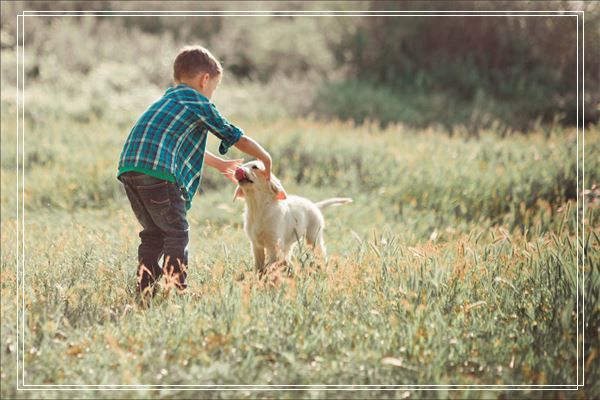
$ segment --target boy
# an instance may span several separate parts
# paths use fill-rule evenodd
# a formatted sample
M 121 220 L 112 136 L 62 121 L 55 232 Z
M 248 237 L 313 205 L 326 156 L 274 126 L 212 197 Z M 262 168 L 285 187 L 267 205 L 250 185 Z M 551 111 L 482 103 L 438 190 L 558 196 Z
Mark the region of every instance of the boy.
M 213 155 L 205 150 L 209 130 L 221 140 L 219 151 L 223 156 L 232 145 L 249 155 L 262 161 L 265 165 L 264 176 L 270 179 L 271 157 L 261 146 L 221 116 L 210 100 L 221 80 L 223 70 L 218 60 L 205 48 L 198 46 L 182 48 L 174 61 L 173 72 L 175 86 L 170 88 L 144 112 L 129 134 L 120 157 L 118 178 L 123 184 L 133 210 L 143 229 L 139 234 L 141 241 L 138 251 L 138 292 L 144 297 L 162 273 L 165 277 L 166 287 L 175 287 L 181 291 L 186 288 L 188 256 L 189 227 L 186 216 L 193 197 L 200 184 L 204 162 L 235 182 L 233 172 L 242 160 L 226 160 Z M 162 268 L 159 264 L 160 256 L 164 256 Z

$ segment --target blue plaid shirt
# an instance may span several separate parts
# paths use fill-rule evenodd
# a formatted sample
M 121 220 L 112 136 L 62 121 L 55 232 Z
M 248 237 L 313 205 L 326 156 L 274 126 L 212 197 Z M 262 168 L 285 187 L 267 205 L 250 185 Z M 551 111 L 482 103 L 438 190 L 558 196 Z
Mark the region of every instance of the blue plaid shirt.
M 184 84 L 179 84 L 168 89 L 163 96 L 151 105 L 141 116 L 129 134 L 120 157 L 118 176 L 127 171 L 136 171 L 173 182 L 183 189 L 187 209 L 191 207 L 191 201 L 201 182 L 207 135 L 209 130 L 221 140 L 219 152 L 223 154 L 243 136 L 243 131 L 231 124 L 221 116 L 214 104 L 196 90 Z

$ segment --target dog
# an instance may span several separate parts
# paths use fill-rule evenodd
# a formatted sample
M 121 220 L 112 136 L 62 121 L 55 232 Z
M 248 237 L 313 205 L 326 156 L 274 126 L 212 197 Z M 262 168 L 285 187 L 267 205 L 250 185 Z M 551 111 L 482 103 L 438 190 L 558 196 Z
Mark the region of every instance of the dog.
M 256 271 L 264 272 L 265 268 L 279 262 L 289 265 L 291 261 L 291 256 L 294 245 L 304 238 L 308 246 L 319 252 L 321 257 L 326 261 L 327 254 L 323 238 L 324 220 L 321 210 L 330 206 L 351 203 L 353 199 L 347 198 L 331 198 L 315 203 L 305 198 L 298 196 L 288 195 L 277 178 L 272 173 L 269 182 L 260 171 L 264 171 L 264 165 L 259 161 L 252 161 L 242 165 L 235 170 L 235 178 L 238 184 L 234 194 L 233 201 L 239 198 L 245 199 L 244 230 L 251 243 Z

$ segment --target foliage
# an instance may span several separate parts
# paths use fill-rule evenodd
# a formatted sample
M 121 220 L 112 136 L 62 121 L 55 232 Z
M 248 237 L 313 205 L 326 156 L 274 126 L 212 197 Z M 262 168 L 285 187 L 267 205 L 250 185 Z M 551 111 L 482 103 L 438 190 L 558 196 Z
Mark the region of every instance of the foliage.
M 575 17 L 547 16 L 477 16 L 393 17 L 382 15 L 364 17 L 332 47 L 339 64 L 349 67 L 349 75 L 361 80 L 374 83 L 372 91 L 384 87 L 409 104 L 412 96 L 433 98 L 432 107 L 421 105 L 425 113 L 435 111 L 439 119 L 428 119 L 444 123 L 469 120 L 470 112 L 455 115 L 452 120 L 434 100 L 440 94 L 446 107 L 454 102 L 465 103 L 472 112 L 485 112 L 519 130 L 527 130 L 537 118 L 551 122 L 557 113 L 563 113 L 567 124 L 575 124 L 577 116 L 577 46 L 582 44 L 589 50 L 585 62 L 585 79 L 588 90 L 586 121 L 598 120 L 598 111 L 594 106 L 599 100 L 597 71 L 600 67 L 600 61 L 595 50 L 600 39 L 600 32 L 597 28 L 600 18 L 600 7 L 590 4 L 585 6 L 587 27 L 584 38 L 582 24 L 576 25 Z M 504 10 L 525 11 L 530 10 L 530 4 L 509 2 L 454 2 L 453 9 L 484 11 Z M 438 3 L 421 3 L 371 2 L 371 10 L 404 10 L 441 11 Z M 536 3 L 536 10 L 573 11 L 573 3 L 547 3 Z
M 576 32 L 573 17 L 383 17 L 379 16 L 295 17 L 140 16 L 116 17 L 86 15 L 74 17 L 27 17 L 25 26 L 26 80 L 28 86 L 58 96 L 58 102 L 48 101 L 48 96 L 30 94 L 28 110 L 35 114 L 37 101 L 46 101 L 39 109 L 58 115 L 64 112 L 82 119 L 106 114 L 120 118 L 121 110 L 137 112 L 133 107 L 139 100 L 137 93 L 158 95 L 170 82 L 172 60 L 180 47 L 194 42 L 207 46 L 223 61 L 231 94 L 235 94 L 240 105 L 232 108 L 232 114 L 248 117 L 317 116 L 325 119 L 378 120 L 383 124 L 400 122 L 418 128 L 441 125 L 450 133 L 463 124 L 473 136 L 499 122 L 502 130 L 530 131 L 535 129 L 538 123 L 572 125 L 576 122 Z M 2 49 L 2 85 L 10 85 L 15 79 L 16 22 L 13 16 L 17 9 L 117 10 L 172 9 L 167 3 L 75 2 L 25 2 L 3 4 L 1 45 Z M 600 40 L 600 9 L 594 3 L 580 4 L 567 2 L 541 4 L 538 9 L 584 9 L 586 13 L 585 46 L 587 50 L 584 64 L 586 89 L 585 123 L 598 121 L 598 77 L 595 73 L 600 67 L 596 45 Z M 272 9 L 319 10 L 394 9 L 411 10 L 445 8 L 444 3 L 281 3 L 250 4 L 213 2 L 202 4 L 201 10 Z M 494 2 L 456 3 L 455 7 L 485 11 L 501 9 L 527 10 L 528 4 Z M 199 9 L 196 3 L 181 2 L 181 8 Z M 104 97 L 114 98 L 116 103 L 102 103 Z M 224 96 L 229 101 L 237 102 L 235 97 Z M 109 96 L 98 95 L 106 90 Z

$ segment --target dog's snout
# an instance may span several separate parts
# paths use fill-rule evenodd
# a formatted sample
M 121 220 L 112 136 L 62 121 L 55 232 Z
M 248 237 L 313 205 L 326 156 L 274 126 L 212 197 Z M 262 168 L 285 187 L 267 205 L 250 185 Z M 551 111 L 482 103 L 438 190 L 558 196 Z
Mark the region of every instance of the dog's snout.
M 239 181 L 245 178 L 246 178 L 246 174 L 244 170 L 241 168 L 237 168 L 235 171 L 235 179 Z

